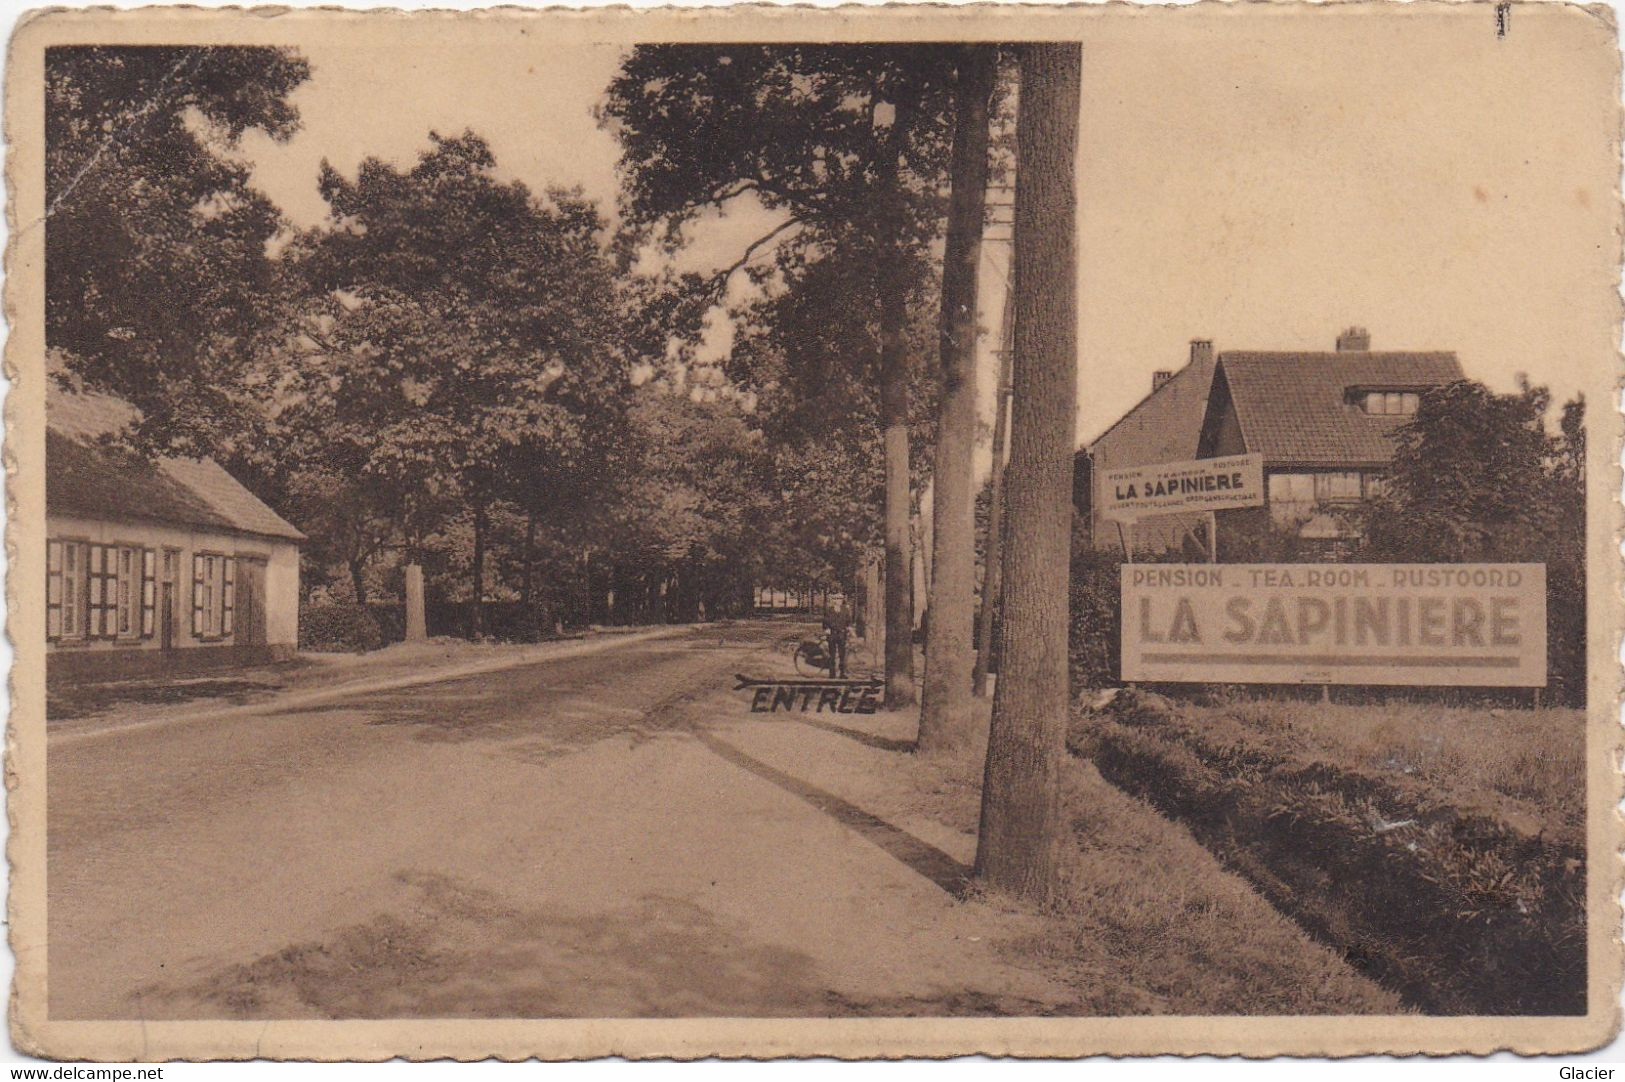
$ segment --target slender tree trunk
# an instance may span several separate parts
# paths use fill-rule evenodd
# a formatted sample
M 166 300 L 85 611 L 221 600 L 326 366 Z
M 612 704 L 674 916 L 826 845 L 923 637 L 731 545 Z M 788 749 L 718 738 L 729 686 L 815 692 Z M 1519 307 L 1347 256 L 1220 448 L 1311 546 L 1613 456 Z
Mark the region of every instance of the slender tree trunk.
M 965 46 L 957 75 L 950 201 L 943 271 L 939 343 L 939 415 L 933 472 L 932 555 L 922 704 L 917 743 L 918 750 L 931 753 L 975 744 L 975 720 L 970 701 L 973 654 L 975 535 L 973 456 L 976 426 L 976 357 L 978 281 L 988 172 L 989 106 L 997 69 L 997 47 L 987 45 Z
M 990 495 L 981 607 L 978 614 L 977 656 L 972 679 L 973 695 L 985 698 L 994 641 L 994 618 L 1000 606 L 1002 581 L 1002 555 L 1004 528 L 1004 477 L 1013 345 L 1010 336 L 1005 334 L 1001 354 L 999 381 L 996 393 L 996 416 L 992 450 Z M 1010 302 L 1006 304 L 1006 321 L 1008 330 Z
M 348 568 L 357 605 L 365 606 L 367 602 L 364 579 L 365 563 L 365 557 L 358 556 L 347 561 Z
M 910 455 L 908 431 L 909 365 L 906 336 L 907 300 L 900 201 L 893 197 L 879 228 L 881 257 L 877 262 L 880 303 L 880 410 L 885 460 L 884 535 L 886 632 L 885 641 L 885 705 L 891 709 L 905 708 L 916 701 L 913 673 L 913 625 L 910 553 Z M 897 103 L 892 136 L 880 163 L 882 192 L 898 190 L 902 127 L 905 122 L 904 106 Z
M 533 596 L 534 560 L 536 525 L 534 510 L 527 510 L 525 539 L 523 554 L 523 566 L 521 592 L 522 606 L 526 613 L 528 621 Z
M 1072 472 L 1077 390 L 1076 339 L 1075 167 L 1082 53 L 1078 43 L 1043 43 L 1022 47 L 1014 245 L 1016 308 L 1011 460 L 1006 481 L 1010 532 L 1004 558 L 1005 606 L 1000 680 L 996 684 L 975 871 L 992 885 L 1024 897 L 1043 898 L 1050 892 L 1064 823 L 1060 802 L 1068 692 L 1068 591 Z
M 484 503 L 480 502 L 475 507 L 473 517 L 472 595 L 471 628 L 471 637 L 478 639 L 485 631 L 484 607 L 484 575 L 485 541 L 487 510 Z

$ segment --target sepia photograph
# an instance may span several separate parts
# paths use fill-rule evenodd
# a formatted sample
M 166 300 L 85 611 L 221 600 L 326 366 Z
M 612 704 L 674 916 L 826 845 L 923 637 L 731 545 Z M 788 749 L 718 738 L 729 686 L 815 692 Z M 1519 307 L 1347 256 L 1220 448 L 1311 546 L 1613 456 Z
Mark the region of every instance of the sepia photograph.
M 1612 9 L 1556 3 L 1345 4 L 395 13 L 55 9 L 19 23 L 8 62 L 8 628 L 16 653 L 8 737 L 14 1045 L 48 1060 L 503 1058 L 1584 1052 L 1619 1028 L 1619 45 Z

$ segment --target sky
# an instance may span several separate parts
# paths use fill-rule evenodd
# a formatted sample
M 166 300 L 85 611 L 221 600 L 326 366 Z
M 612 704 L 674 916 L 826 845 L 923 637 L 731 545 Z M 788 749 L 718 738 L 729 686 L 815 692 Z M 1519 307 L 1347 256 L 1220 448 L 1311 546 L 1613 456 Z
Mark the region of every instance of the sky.
M 1218 349 L 1328 349 L 1349 324 L 1368 328 L 1375 349 L 1455 350 L 1469 376 L 1511 390 L 1520 371 L 1566 398 L 1583 382 L 1577 370 L 1612 348 L 1613 150 L 1600 135 L 1613 130 L 1612 78 L 1587 15 L 1518 5 L 1507 36 L 1496 37 L 1489 8 L 1412 8 L 1405 16 L 1374 18 L 1366 8 L 1246 5 L 1126 12 L 1114 7 L 1084 21 L 1078 174 L 1080 441 L 1100 433 L 1149 391 L 1153 370 L 1180 368 L 1193 338 L 1211 338 Z M 555 44 L 492 22 L 487 32 L 389 41 L 321 34 L 299 43 L 314 75 L 294 96 L 304 125 L 285 145 L 252 135 L 245 145 L 259 185 L 302 227 L 318 223 L 326 212 L 315 183 L 323 158 L 349 176 L 365 155 L 407 163 L 428 146 L 428 132 L 473 130 L 489 139 L 501 172 L 539 189 L 579 186 L 611 210 L 618 190 L 616 143 L 592 115 L 623 53 L 615 44 Z M 984 418 L 990 405 L 1009 246 L 998 229 L 983 251 L 981 390 Z M 759 213 L 741 212 L 703 228 L 690 266 L 724 265 L 766 225 Z M 729 329 L 720 321 L 708 344 L 726 350 Z

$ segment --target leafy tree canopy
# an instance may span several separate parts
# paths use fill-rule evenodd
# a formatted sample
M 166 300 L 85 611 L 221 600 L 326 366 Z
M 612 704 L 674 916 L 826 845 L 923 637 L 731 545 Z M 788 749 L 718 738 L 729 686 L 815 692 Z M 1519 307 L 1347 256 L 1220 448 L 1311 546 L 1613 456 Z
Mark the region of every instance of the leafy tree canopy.
M 290 50 L 262 47 L 164 47 L 62 46 L 48 50 L 46 66 L 46 308 L 48 345 L 67 352 L 72 369 L 92 386 L 118 394 L 143 409 L 148 434 L 163 442 L 184 442 L 194 418 L 213 416 L 233 367 L 242 363 L 269 291 L 272 269 L 265 247 L 282 225 L 277 209 L 251 185 L 249 167 L 231 153 L 251 128 L 283 141 L 298 128 L 298 114 L 288 97 L 309 75 L 309 65 Z
M 297 405 L 288 416 L 355 473 L 407 489 L 430 490 L 450 485 L 475 501 L 533 495 L 541 483 L 595 462 L 619 416 L 630 362 L 616 333 L 625 315 L 603 239 L 604 222 L 579 193 L 556 191 L 540 201 L 522 183 L 498 181 L 488 145 L 472 132 L 456 137 L 433 136 L 433 147 L 406 171 L 375 159 L 364 161 L 353 183 L 325 166 L 320 183 L 332 209 L 330 226 L 302 237 L 288 252 L 307 304 L 296 347 L 305 351 L 290 390 Z
M 1363 529 L 1370 551 L 1395 559 L 1462 561 L 1532 558 L 1578 508 L 1583 514 L 1583 401 L 1577 400 L 1565 406 L 1558 432 L 1552 433 L 1545 422 L 1551 399 L 1546 389 L 1525 384 L 1517 394 L 1497 394 L 1479 382 L 1463 380 L 1426 392 L 1415 416 L 1396 431 L 1397 450 L 1389 473 L 1386 496 L 1371 506 Z

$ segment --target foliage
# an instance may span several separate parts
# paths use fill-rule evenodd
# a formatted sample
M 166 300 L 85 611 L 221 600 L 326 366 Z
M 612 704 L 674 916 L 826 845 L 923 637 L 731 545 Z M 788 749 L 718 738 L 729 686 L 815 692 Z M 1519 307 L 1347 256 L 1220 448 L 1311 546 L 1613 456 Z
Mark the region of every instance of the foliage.
M 725 607 L 728 596 L 763 570 L 761 555 L 762 502 L 767 490 L 769 471 L 760 432 L 752 430 L 734 397 L 708 397 L 696 389 L 687 394 L 662 381 L 642 387 L 630 411 L 629 457 L 613 491 L 605 494 L 607 533 L 603 542 L 624 575 L 656 576 L 679 594 L 669 604 L 692 615 L 703 601 L 709 614 Z
M 388 518 L 341 512 L 349 536 L 371 540 L 397 530 L 412 554 L 463 511 L 474 515 L 472 575 L 480 580 L 490 507 L 505 499 L 532 513 L 560 506 L 563 497 L 590 483 L 617 445 L 630 361 L 617 334 L 624 313 L 600 216 L 576 192 L 554 191 L 539 200 L 521 183 L 497 181 L 490 149 L 476 134 L 446 137 L 431 132 L 433 146 L 408 170 L 368 158 L 352 182 L 324 166 L 320 187 L 331 208 L 330 225 L 299 238 L 285 258 L 297 301 L 296 332 L 279 344 L 280 393 L 289 403 L 276 420 L 283 454 L 354 482 L 376 497 L 351 506 L 388 512 Z M 321 477 L 301 487 L 322 491 Z M 369 547 L 359 540 L 346 553 Z
M 1070 580 L 1069 635 L 1069 656 L 1072 688 L 1075 694 L 1085 690 L 1117 684 L 1120 670 L 1120 630 L 1119 593 L 1121 554 L 1110 549 L 1091 549 L 1073 554 Z
M 143 437 L 152 443 L 182 447 L 210 444 L 210 423 L 228 423 L 241 409 L 228 392 L 263 320 L 273 272 L 265 247 L 283 226 L 277 208 L 250 184 L 249 166 L 231 153 L 250 129 L 285 141 L 300 122 L 288 96 L 309 77 L 309 64 L 288 49 L 236 46 L 59 46 L 48 50 L 46 69 L 46 342 L 71 354 L 74 370 L 94 388 L 116 393 L 141 409 Z
M 1248 508 L 1223 511 L 1218 516 L 1218 554 L 1220 562 L 1253 563 L 1280 563 L 1313 562 L 1323 557 L 1323 550 L 1316 547 L 1317 542 L 1303 537 L 1299 531 L 1276 523 L 1267 508 Z M 1197 562 L 1206 562 L 1206 553 L 1197 553 Z
M 772 236 L 797 241 L 776 249 L 791 260 L 802 246 L 880 216 L 920 241 L 936 236 L 942 209 L 940 181 L 947 167 L 948 118 L 954 51 L 940 45 L 640 45 L 627 59 L 609 88 L 601 118 L 621 139 L 628 218 L 641 225 L 662 225 L 662 242 L 674 248 L 682 243 L 684 229 L 709 211 L 746 199 L 785 217 Z M 898 200 L 881 165 L 889 153 L 908 164 Z M 741 266 L 757 253 L 747 250 Z
M 1370 551 L 1386 558 L 1457 562 L 1520 559 L 1540 550 L 1564 516 L 1565 491 L 1558 470 L 1560 460 L 1571 460 L 1577 478 L 1578 449 L 1572 453 L 1547 431 L 1544 418 L 1550 403 L 1547 391 L 1525 384 L 1519 394 L 1496 394 L 1479 382 L 1463 380 L 1424 393 L 1415 417 L 1396 431 L 1396 453 L 1389 473 L 1385 498 L 1375 502 L 1361 524 Z
M 383 645 L 383 634 L 376 620 L 364 605 L 351 602 L 323 601 L 303 605 L 299 617 L 299 644 L 301 649 L 319 651 L 352 651 L 359 652 L 377 649 Z
M 1586 599 L 1585 578 L 1584 403 L 1580 398 L 1563 405 L 1556 433 L 1546 425 L 1551 400 L 1547 390 L 1524 383 L 1517 394 L 1497 394 L 1477 381 L 1459 381 L 1423 394 L 1417 414 L 1396 432 L 1398 445 L 1384 496 L 1358 515 L 1365 541 L 1360 559 L 1401 562 L 1537 562 L 1547 565 L 1549 688 L 1565 702 L 1583 703 L 1585 690 Z
M 363 162 L 353 183 L 324 168 L 321 188 L 332 208 L 333 227 L 303 239 L 296 257 L 318 317 L 302 328 L 314 345 L 294 387 L 304 407 L 318 416 L 330 439 L 365 472 L 397 485 L 421 488 L 448 474 L 465 497 L 485 500 L 512 491 L 531 466 L 567 470 L 590 447 L 591 428 L 612 420 L 627 368 L 612 339 L 617 299 L 601 236 L 604 225 L 591 205 L 574 193 L 553 192 L 544 204 L 518 182 L 501 183 L 492 176 L 495 162 L 483 140 L 469 132 L 455 139 L 432 134 L 434 147 L 405 172 L 373 158 Z
M 760 430 L 773 467 L 768 491 L 777 495 L 769 528 L 777 567 L 792 581 L 852 584 L 864 553 L 880 545 L 884 462 L 878 386 L 878 302 L 861 269 L 868 259 L 859 247 L 838 247 L 798 263 L 774 292 L 737 309 L 738 334 L 723 371 L 732 383 L 754 398 L 751 420 Z M 923 356 L 935 332 L 935 282 L 930 265 L 921 257 L 909 262 L 909 350 Z M 923 365 L 910 372 L 910 434 L 915 491 L 921 489 L 929 457 L 921 452 L 933 434 L 934 382 Z

